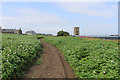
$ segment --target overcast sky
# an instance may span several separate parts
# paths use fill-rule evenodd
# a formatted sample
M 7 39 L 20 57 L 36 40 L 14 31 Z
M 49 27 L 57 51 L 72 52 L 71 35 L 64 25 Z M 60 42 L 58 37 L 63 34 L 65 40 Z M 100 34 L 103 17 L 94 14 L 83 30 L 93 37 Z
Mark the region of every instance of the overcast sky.
M 80 34 L 83 35 L 105 35 L 118 34 L 118 2 L 3 2 L 2 5 L 2 28 L 9 28 L 13 29 L 16 28 L 16 29 L 20 28 L 25 32 L 28 30 L 34 30 L 35 32 L 44 33 L 56 34 L 58 30 L 64 30 L 72 34 L 74 33 L 73 27 L 80 27 Z M 96 0 L 98 1 L 100 0 Z

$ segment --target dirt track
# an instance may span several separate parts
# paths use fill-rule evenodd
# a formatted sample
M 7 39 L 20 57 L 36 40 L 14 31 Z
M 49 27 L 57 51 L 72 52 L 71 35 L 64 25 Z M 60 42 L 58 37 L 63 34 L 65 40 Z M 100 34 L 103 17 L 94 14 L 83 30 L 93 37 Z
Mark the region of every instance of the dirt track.
M 69 64 L 64 61 L 64 57 L 60 51 L 59 49 L 58 49 L 54 46 L 45 42 L 42 40 L 41 39 L 42 45 L 44 49 L 43 53 L 41 57 L 42 57 L 42 63 L 39 65 L 34 65 L 31 70 L 32 71 L 29 71 L 26 77 L 27 78 L 73 78 L 75 77 L 74 73 L 69 65 Z

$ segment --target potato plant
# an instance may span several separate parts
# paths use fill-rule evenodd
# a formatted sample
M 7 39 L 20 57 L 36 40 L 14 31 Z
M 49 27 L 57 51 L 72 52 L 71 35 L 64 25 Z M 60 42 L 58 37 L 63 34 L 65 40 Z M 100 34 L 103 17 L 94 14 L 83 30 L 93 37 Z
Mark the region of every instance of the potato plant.
M 56 46 L 61 50 L 65 57 L 65 60 L 68 62 L 75 72 L 78 78 L 119 78 L 120 74 L 120 66 L 118 64 L 120 60 L 120 58 L 118 56 L 118 42 L 113 41 L 97 40 L 89 40 L 86 38 L 70 37 L 45 37 L 44 41 L 51 43 Z
M 39 56 L 40 56 L 42 50 L 41 43 L 39 40 L 38 41 L 36 36 L 21 35 L 17 34 L 3 34 L 2 37 L 2 78 L 5 79 L 19 78 L 20 76 L 24 74 L 24 72 L 28 70 L 28 68 L 30 65 L 34 60 L 35 59 Z

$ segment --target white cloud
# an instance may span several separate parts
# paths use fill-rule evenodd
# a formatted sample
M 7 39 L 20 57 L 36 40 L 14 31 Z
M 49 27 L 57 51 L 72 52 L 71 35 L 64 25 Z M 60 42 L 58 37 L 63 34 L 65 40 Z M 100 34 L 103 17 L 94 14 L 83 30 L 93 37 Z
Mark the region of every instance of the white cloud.
M 73 35 L 73 28 L 76 24 L 80 24 L 75 20 L 74 21 L 76 22 L 70 22 L 72 23 L 67 22 L 67 20 L 56 14 L 51 13 L 51 14 L 46 12 L 34 10 L 35 9 L 27 9 L 23 8 L 25 9 L 17 9 L 19 10 L 14 9 L 12 10 L 16 12 L 15 16 L 7 16 L 3 15 L 2 18 L 3 16 L 3 28 L 21 28 L 25 31 L 24 32 L 28 30 L 35 30 L 36 32 L 43 33 L 50 33 L 55 34 L 58 32 L 56 31 L 62 30 L 62 29 L 72 33 Z M 116 6 L 115 5 L 111 5 L 107 6 L 101 3 L 97 4 L 93 3 L 57 3 L 60 5 L 57 5 L 66 11 L 76 13 L 84 14 L 92 16 L 108 17 L 115 16 L 113 15 L 117 14 L 114 10 Z M 101 34 L 99 33 L 103 34 L 99 31 L 96 31 L 95 27 L 99 27 L 98 28 L 102 26 L 103 26 L 103 28 L 99 28 L 101 29 L 101 32 L 104 28 L 104 27 L 108 27 L 109 29 L 111 26 L 111 25 L 102 25 L 100 26 L 100 24 L 94 25 L 94 27 L 93 27 L 90 25 L 96 23 L 94 20 L 93 23 L 89 24 L 87 24 L 87 28 L 82 28 L 81 31 L 82 29 L 82 34 L 94 34 L 98 33 Z M 83 22 L 86 22 L 84 21 L 82 22 L 83 26 L 84 27 L 85 27 Z M 107 33 L 107 31 L 103 31 L 103 33 Z M 94 7 L 92 6 L 97 7 L 96 9 L 92 8 Z M 114 29 L 113 26 L 115 25 L 112 25 L 112 29 L 113 27 L 112 31 Z M 97 8 L 100 8 L 100 10 L 97 10 Z M 93 30 L 90 30 L 91 28 Z M 17 13 L 17 18 L 16 16 Z M 105 28 L 105 30 L 106 29 L 108 28 Z M 89 27 L 90 29 L 88 29 Z
M 96 3 L 94 2 L 90 3 L 92 2 L 87 3 L 83 2 L 78 3 L 74 2 L 75 3 L 58 3 L 58 6 L 66 11 L 76 13 L 85 14 L 90 16 L 94 16 L 107 17 L 113 17 L 117 16 L 117 12 L 118 14 L 117 10 L 118 6 L 116 5 L 107 5 L 103 3 Z
M 2 2 L 118 2 L 120 0 L 2 0 Z
M 63 29 L 60 27 L 51 27 L 48 29 L 40 27 L 36 27 L 35 30 L 36 31 L 42 33 L 51 34 L 55 34 L 53 35 L 57 34 L 58 31 Z
M 54 28 L 57 27 L 59 25 L 65 24 L 66 22 L 64 18 L 62 18 L 59 16 L 55 14 L 52 14 L 44 12 L 31 9 L 22 9 L 18 10 L 14 9 L 15 13 L 16 11 L 17 17 L 13 16 L 7 16 L 3 15 L 2 18 L 3 24 L 3 28 L 21 28 L 25 31 L 24 32 L 27 30 L 34 30 L 38 32 L 45 32 L 47 33 L 52 32 L 56 32 L 54 31 L 59 28 Z
M 52 14 L 45 12 L 39 11 L 31 9 L 22 9 L 20 10 L 16 10 L 18 14 L 19 13 L 20 14 L 19 19 L 25 22 L 25 23 L 29 23 L 40 24 L 50 25 L 51 24 L 60 24 L 64 22 L 64 19 L 59 16 L 55 14 L 50 13 Z
M 94 23 L 96 24 L 89 24 L 84 27 L 82 27 L 81 32 L 82 35 L 107 35 L 118 34 L 118 28 L 117 24 L 112 23 L 108 24 L 107 23 L 105 24 L 98 24 Z M 89 27 L 87 26 L 90 25 Z
M 0 26 L 2 26 L 2 3 L 0 3 Z

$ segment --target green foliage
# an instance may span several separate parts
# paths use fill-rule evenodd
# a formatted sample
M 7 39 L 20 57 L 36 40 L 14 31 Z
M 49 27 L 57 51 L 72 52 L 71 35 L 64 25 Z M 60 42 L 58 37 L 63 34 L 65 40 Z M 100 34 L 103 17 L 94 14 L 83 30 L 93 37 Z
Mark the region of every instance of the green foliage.
M 2 39 L 3 43 L 2 41 L 2 78 L 6 80 L 9 79 L 16 78 L 14 77 L 18 78 L 22 75 L 23 75 L 26 70 L 27 72 L 27 70 L 31 63 L 33 63 L 34 59 L 35 59 L 39 56 L 40 56 L 42 50 L 41 46 L 41 42 L 35 38 L 37 37 L 35 36 L 22 35 L 14 34 L 3 34 Z
M 2 36 L 0 32 L 0 79 L 2 78 L 1 74 L 2 76 L 2 53 L 1 55 L 2 51 Z M 1 28 L 0 27 L 0 29 L 1 29 Z
M 51 43 L 56 46 L 61 50 L 64 55 L 66 61 L 68 62 L 75 72 L 78 78 L 118 78 L 120 75 L 120 68 L 119 64 L 118 64 L 120 60 L 118 56 L 118 42 L 113 41 L 97 40 L 90 40 L 82 38 L 74 37 L 46 37 L 44 40 L 47 42 Z
M 37 36 L 37 39 L 41 39 L 45 37 L 43 36 Z
M 59 31 L 57 34 L 57 36 L 69 36 L 69 33 L 62 30 L 63 31 Z
M 37 65 L 40 65 L 42 62 L 42 58 L 38 58 L 38 60 L 36 62 Z

